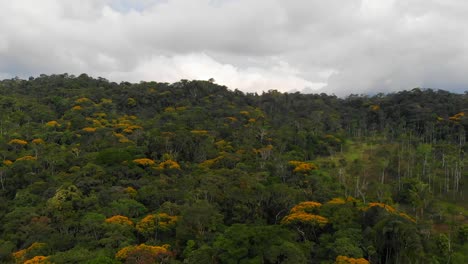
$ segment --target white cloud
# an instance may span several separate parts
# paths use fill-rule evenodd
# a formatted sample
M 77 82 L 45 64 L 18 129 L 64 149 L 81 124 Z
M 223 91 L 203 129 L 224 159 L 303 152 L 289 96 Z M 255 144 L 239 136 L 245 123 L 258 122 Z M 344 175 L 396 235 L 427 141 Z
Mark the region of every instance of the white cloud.
M 182 79 L 203 79 L 214 78 L 218 83 L 250 92 L 274 89 L 282 91 L 312 91 L 343 94 L 401 90 L 419 86 L 463 91 L 468 83 L 468 75 L 463 71 L 468 65 L 468 16 L 468 4 L 463 1 L 418 0 L 396 1 L 350 0 L 346 1 L 296 0 L 292 1 L 270 0 L 134 0 L 42 0 L 0 0 L 0 76 L 22 76 L 67 72 L 73 74 L 84 72 L 118 81 L 123 80 L 135 81 L 148 80 L 172 82 Z
M 217 83 L 225 85 L 233 89 L 240 89 L 247 92 L 256 92 L 260 93 L 264 90 L 276 89 L 281 91 L 296 90 L 300 90 L 305 87 L 309 87 L 313 89 L 319 89 L 325 85 L 322 83 L 313 83 L 304 79 L 297 77 L 296 70 L 292 68 L 285 62 L 279 62 L 271 68 L 267 69 L 257 68 L 249 68 L 241 69 L 229 64 L 222 64 L 205 54 L 201 53 L 193 53 L 193 54 L 170 56 L 171 57 L 163 56 L 153 57 L 137 66 L 132 72 L 113 72 L 108 77 L 114 80 L 128 80 L 128 76 L 131 76 L 130 81 L 149 80 L 157 80 L 163 82 L 171 82 L 181 79 L 198 79 L 207 80 L 211 78 L 215 79 Z M 100 74 L 105 75 L 105 73 Z

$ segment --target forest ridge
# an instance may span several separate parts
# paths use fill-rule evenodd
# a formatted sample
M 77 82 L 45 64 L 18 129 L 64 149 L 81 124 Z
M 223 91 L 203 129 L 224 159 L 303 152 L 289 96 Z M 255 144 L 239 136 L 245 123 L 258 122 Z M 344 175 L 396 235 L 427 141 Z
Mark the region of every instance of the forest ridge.
M 352 95 L 344 98 L 323 94 L 282 93 L 272 90 L 259 94 L 234 91 L 210 81 L 117 83 L 83 74 L 78 76 L 59 74 L 22 80 L 17 78 L 0 81 L 0 263 L 256 263 L 274 264 L 301 263 L 468 263 L 468 177 L 464 159 L 468 125 L 468 94 L 456 94 L 441 90 L 421 89 L 372 96 Z

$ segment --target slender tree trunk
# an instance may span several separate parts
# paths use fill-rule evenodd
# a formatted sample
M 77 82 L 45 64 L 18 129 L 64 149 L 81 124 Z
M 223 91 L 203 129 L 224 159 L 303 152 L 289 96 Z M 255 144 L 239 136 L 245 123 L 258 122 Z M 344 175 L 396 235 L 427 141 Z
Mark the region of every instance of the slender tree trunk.
M 400 192 L 401 188 L 401 152 L 399 148 L 398 153 L 398 189 Z
M 5 180 L 4 175 L 4 171 L 0 171 L 0 181 L 2 190 L 5 190 L 4 181 Z

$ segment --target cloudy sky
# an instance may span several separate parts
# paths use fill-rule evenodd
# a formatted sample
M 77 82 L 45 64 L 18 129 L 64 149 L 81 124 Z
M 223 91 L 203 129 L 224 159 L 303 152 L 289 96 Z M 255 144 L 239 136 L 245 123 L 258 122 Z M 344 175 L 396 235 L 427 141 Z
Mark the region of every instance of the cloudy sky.
M 0 78 L 36 76 L 40 74 L 67 73 L 77 75 L 84 72 L 96 77 L 101 76 L 113 81 L 131 81 L 152 80 L 171 83 L 182 79 L 215 79 L 217 83 L 249 92 L 276 89 L 282 91 L 323 92 L 337 94 L 389 92 L 417 87 L 436 88 L 459 92 L 468 91 L 468 1 L 461 0 L 80 0 L 0 0 Z

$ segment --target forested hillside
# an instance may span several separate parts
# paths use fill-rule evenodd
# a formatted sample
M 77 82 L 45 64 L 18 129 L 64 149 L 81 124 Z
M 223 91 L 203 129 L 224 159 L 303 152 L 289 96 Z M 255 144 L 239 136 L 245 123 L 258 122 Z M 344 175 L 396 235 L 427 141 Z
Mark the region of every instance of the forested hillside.
M 370 96 L 352 95 L 344 99 L 324 94 L 281 93 L 277 91 L 255 94 L 233 91 L 209 81 L 181 81 L 173 84 L 149 82 L 119 84 L 100 78 L 62 74 L 27 79 L 0 80 L 0 263 L 266 263 L 468 263 L 468 176 L 465 159 L 468 118 L 468 95 L 422 89 Z

